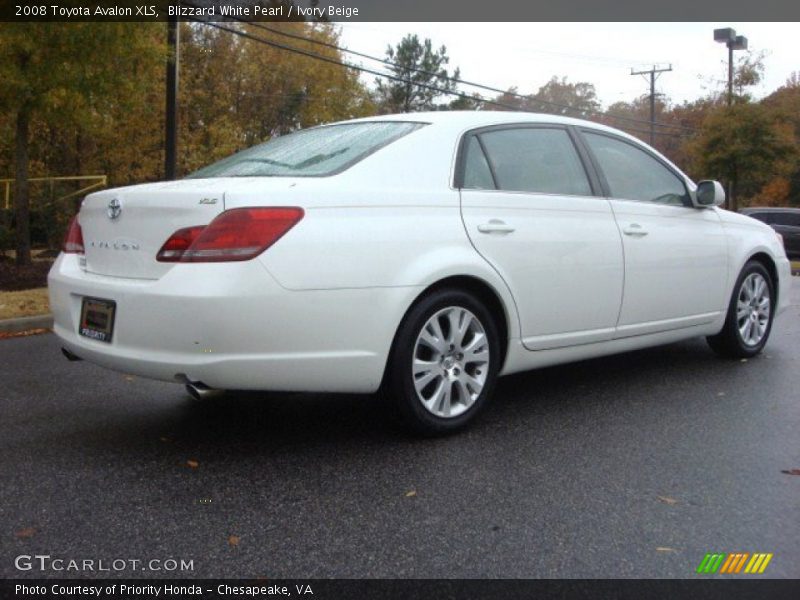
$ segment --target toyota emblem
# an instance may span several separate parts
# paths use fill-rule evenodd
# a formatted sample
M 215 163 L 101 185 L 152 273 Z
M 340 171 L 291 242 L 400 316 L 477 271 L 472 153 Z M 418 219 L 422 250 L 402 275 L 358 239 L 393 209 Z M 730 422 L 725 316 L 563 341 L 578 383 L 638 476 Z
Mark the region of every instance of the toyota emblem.
M 110 220 L 115 220 L 120 216 L 122 211 L 122 207 L 119 199 L 115 198 L 109 202 L 107 209 L 107 214 Z

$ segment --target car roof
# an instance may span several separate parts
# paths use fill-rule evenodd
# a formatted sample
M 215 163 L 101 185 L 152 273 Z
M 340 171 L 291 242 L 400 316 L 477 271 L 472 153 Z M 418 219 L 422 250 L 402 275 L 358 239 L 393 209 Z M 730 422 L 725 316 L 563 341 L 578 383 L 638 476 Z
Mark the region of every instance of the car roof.
M 589 127 L 631 137 L 619 130 L 596 122 L 553 114 L 518 111 L 429 111 L 378 115 L 334 123 L 330 125 L 345 123 L 385 121 L 416 122 L 421 123 L 448 125 L 457 128 L 475 128 L 487 126 L 518 123 L 540 123 L 569 125 Z
M 444 137 L 456 137 L 470 130 L 497 125 L 531 123 L 566 125 L 589 128 L 595 131 L 606 132 L 629 140 L 635 144 L 647 147 L 650 152 L 658 156 L 688 181 L 692 181 L 684 172 L 665 156 L 638 138 L 623 131 L 596 122 L 553 114 L 518 111 L 476 111 L 438 111 L 416 112 L 372 116 L 322 125 L 322 127 L 349 123 L 368 122 L 385 122 L 389 121 L 423 123 L 428 124 L 440 131 Z

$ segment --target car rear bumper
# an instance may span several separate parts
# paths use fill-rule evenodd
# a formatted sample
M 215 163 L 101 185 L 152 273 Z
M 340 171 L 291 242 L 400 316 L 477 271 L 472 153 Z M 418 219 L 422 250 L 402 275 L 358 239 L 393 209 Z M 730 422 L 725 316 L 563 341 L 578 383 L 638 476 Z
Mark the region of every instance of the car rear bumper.
M 378 388 L 397 323 L 389 316 L 401 313 L 418 290 L 411 288 L 380 288 L 335 290 L 289 291 L 279 285 L 258 260 L 224 263 L 178 264 L 158 280 L 140 280 L 94 275 L 81 269 L 76 255 L 61 255 L 55 262 L 48 279 L 55 332 L 66 349 L 78 357 L 118 371 L 166 381 L 199 381 L 212 388 L 232 389 L 346 392 L 372 392 Z M 108 344 L 77 334 L 82 301 L 85 296 L 112 300 L 117 304 L 112 342 Z

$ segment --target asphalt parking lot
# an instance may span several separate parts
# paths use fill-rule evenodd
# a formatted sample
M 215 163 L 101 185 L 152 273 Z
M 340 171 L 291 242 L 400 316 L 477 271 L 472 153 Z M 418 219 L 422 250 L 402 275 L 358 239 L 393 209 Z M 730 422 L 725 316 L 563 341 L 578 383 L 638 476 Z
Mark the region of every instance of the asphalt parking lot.
M 53 334 L 0 340 L 0 577 L 106 576 L 110 573 L 20 570 L 15 567 L 16 556 L 40 554 L 68 560 L 192 560 L 193 570 L 181 573 L 124 568 L 118 575 L 129 577 L 466 577 L 691 577 L 706 552 L 769 552 L 775 554 L 763 577 L 800 577 L 800 477 L 782 472 L 800 468 L 800 278 L 794 278 L 791 309 L 778 319 L 764 355 L 746 362 L 718 360 L 701 340 L 509 377 L 501 380 L 493 406 L 473 428 L 452 438 L 420 440 L 406 436 L 371 397 L 296 395 L 243 395 L 203 406 L 189 400 L 180 386 L 143 380 L 63 359 Z

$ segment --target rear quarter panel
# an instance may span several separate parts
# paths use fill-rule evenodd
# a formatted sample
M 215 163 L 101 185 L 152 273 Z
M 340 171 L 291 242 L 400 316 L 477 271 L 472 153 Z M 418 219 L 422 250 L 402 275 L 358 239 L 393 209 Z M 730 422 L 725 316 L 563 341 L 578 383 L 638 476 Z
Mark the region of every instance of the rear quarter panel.
M 459 192 L 451 186 L 459 129 L 428 126 L 394 142 L 342 173 L 331 177 L 297 179 L 295 184 L 283 190 L 270 192 L 269 203 L 273 205 L 304 206 L 305 216 L 294 228 L 258 258 L 279 285 L 290 291 L 396 288 L 407 288 L 395 305 L 369 308 L 383 312 L 387 327 L 393 334 L 407 309 L 425 288 L 448 277 L 469 276 L 481 280 L 494 290 L 505 307 L 510 338 L 519 337 L 519 321 L 513 298 L 501 277 L 474 249 L 466 234 L 461 217 Z M 258 181 L 252 187 L 232 189 L 225 196 L 225 209 L 257 204 Z

